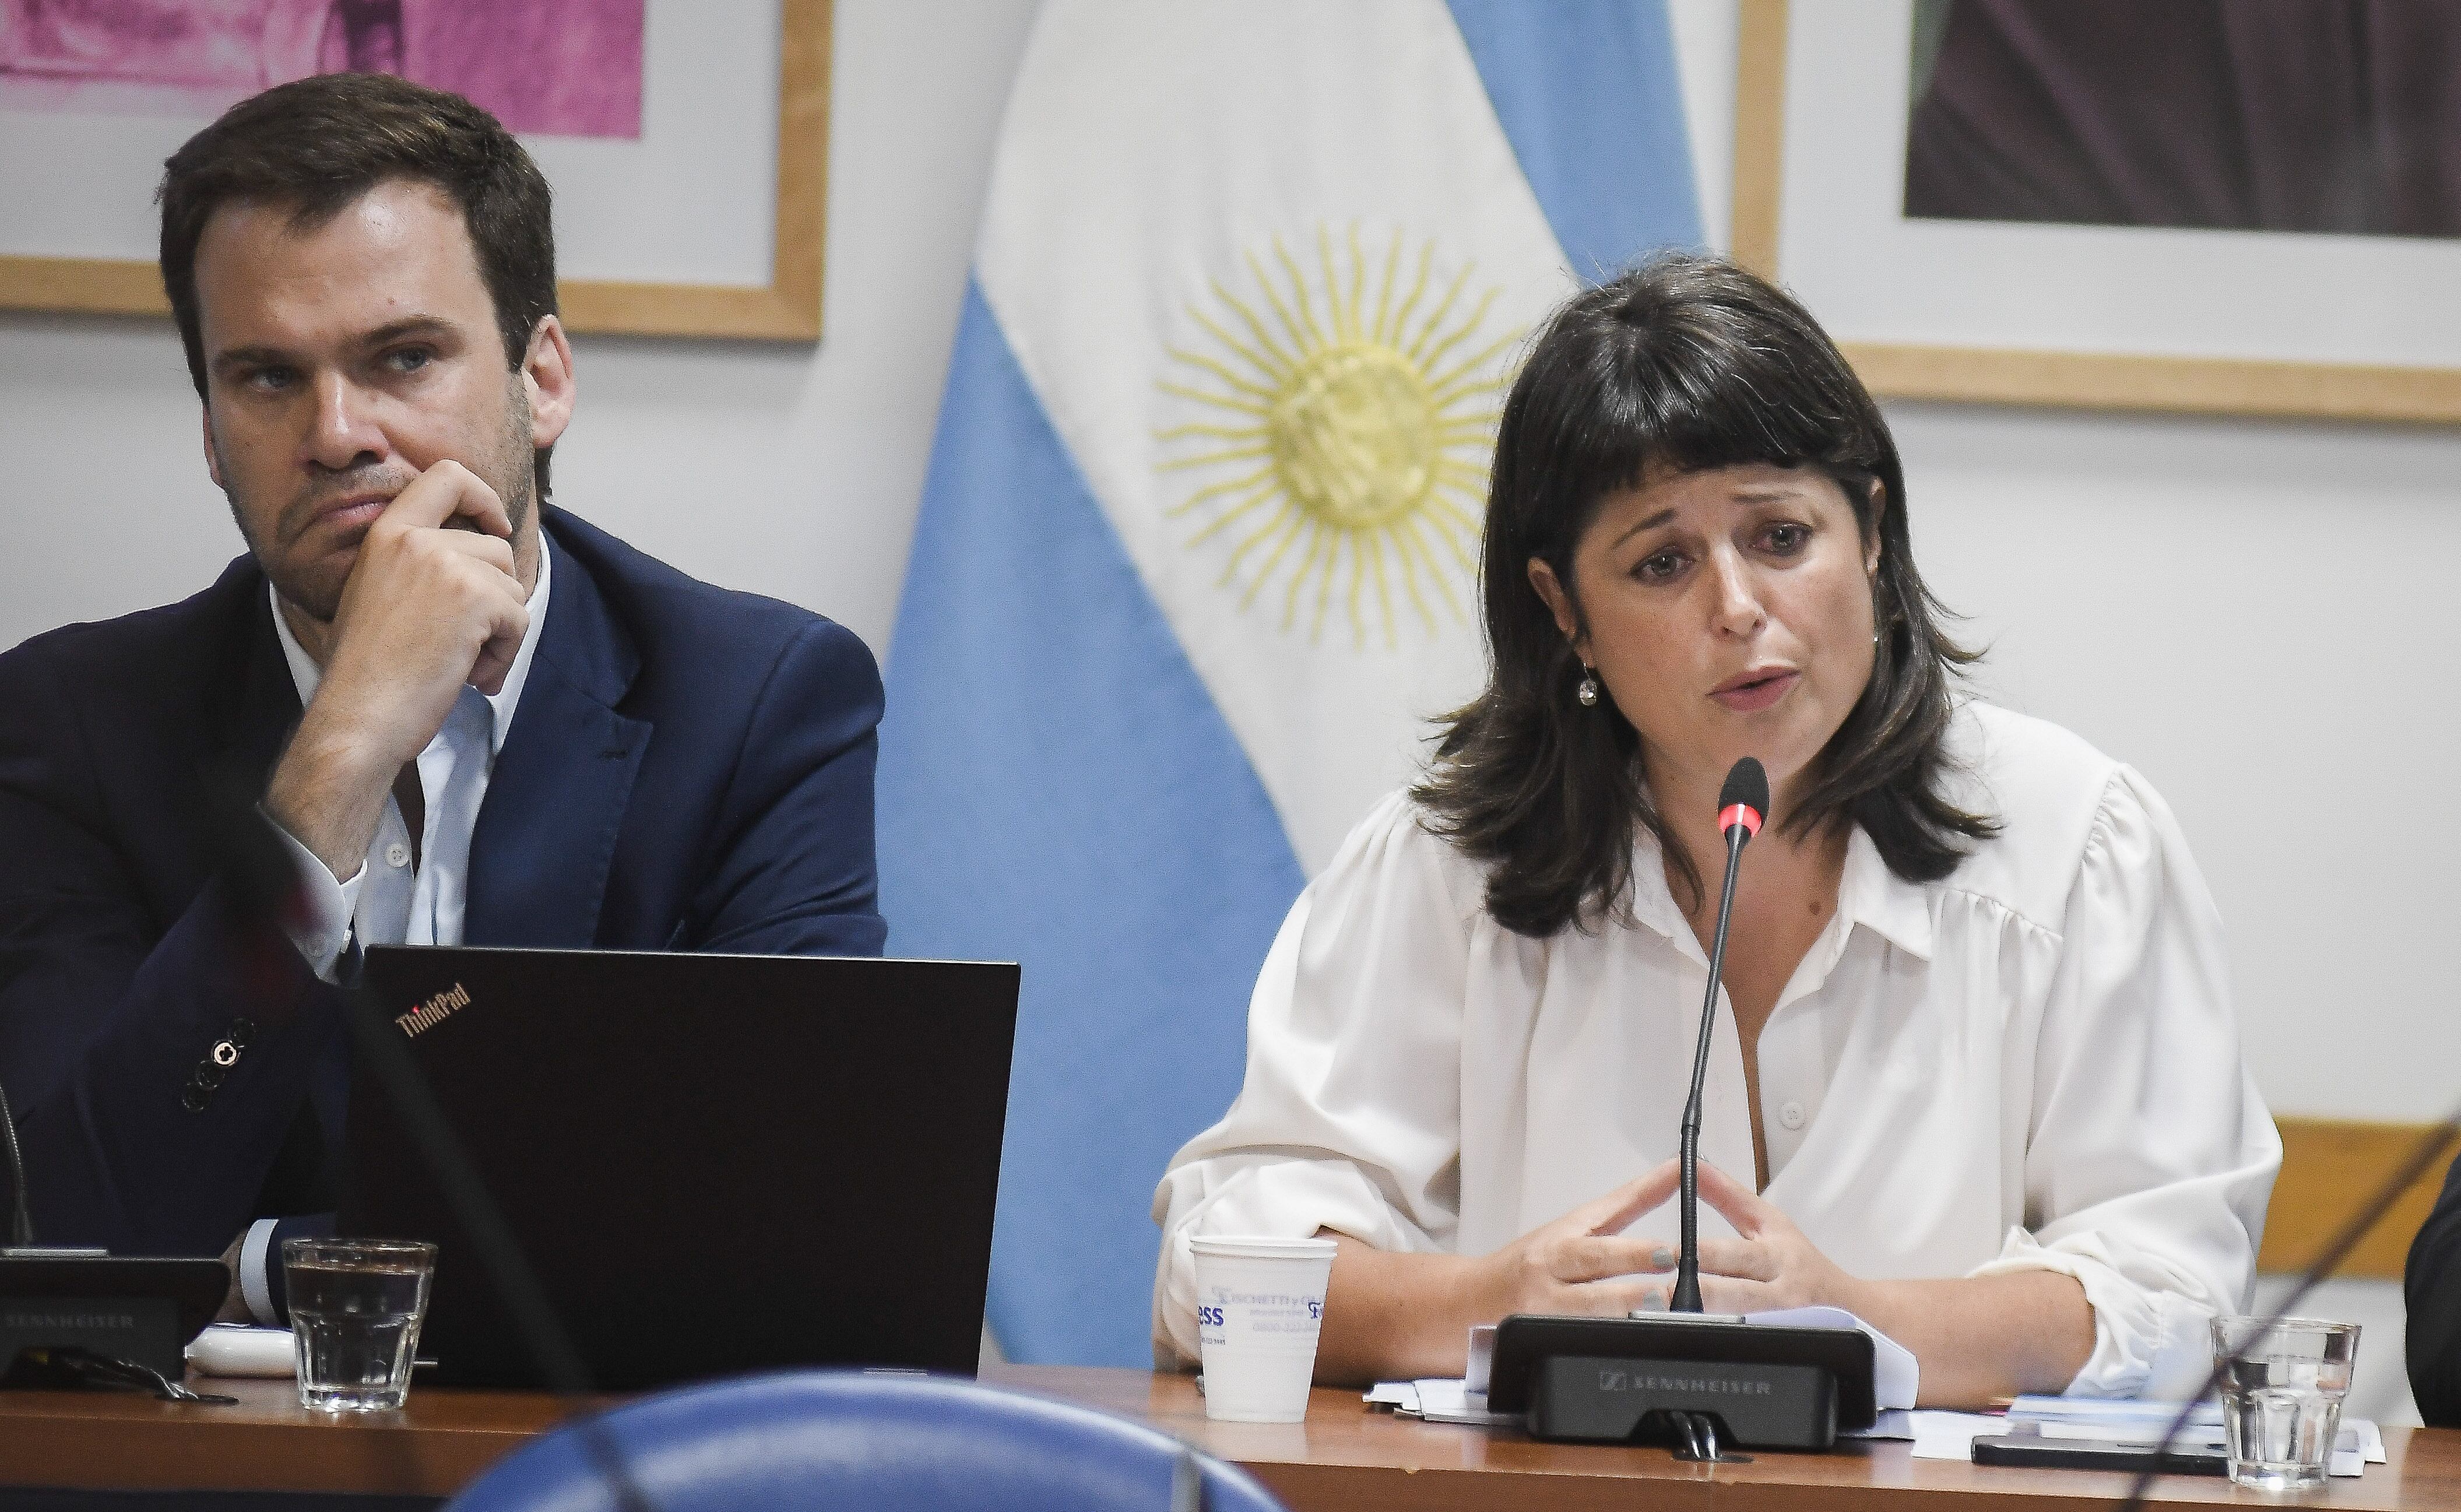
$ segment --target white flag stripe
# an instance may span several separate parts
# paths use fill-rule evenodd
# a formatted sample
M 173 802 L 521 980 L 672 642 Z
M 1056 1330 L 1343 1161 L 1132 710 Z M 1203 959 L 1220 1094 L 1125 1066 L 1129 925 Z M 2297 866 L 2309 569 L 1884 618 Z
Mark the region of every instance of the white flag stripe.
M 1295 368 L 1310 347 L 1341 344 L 1328 294 L 1365 337 L 1401 327 L 1391 382 L 1429 399 L 1437 435 L 1455 440 L 1501 401 L 1469 379 L 1500 377 L 1512 354 L 1497 339 L 1529 329 L 1575 286 L 1441 0 L 1329 6 L 1305 0 L 1124 7 L 1058 0 L 1038 27 L 1009 109 L 978 259 L 980 284 L 1031 383 L 1274 801 L 1304 868 L 1313 875 L 1377 798 L 1408 778 L 1423 748 L 1427 717 L 1473 695 L 1483 676 L 1473 563 L 1485 445 L 1456 445 L 1431 504 L 1375 525 L 1375 498 L 1338 499 L 1372 526 L 1349 536 L 1310 527 L 1307 508 L 1273 499 L 1271 449 L 1236 434 L 1262 422 L 1275 383 L 1257 364 Z M 1332 429 L 1321 439 L 1332 460 L 1376 453 L 1377 438 Z M 1380 381 L 1373 354 L 1342 370 L 1358 385 Z M 1280 508 L 1290 524 L 1259 535 Z

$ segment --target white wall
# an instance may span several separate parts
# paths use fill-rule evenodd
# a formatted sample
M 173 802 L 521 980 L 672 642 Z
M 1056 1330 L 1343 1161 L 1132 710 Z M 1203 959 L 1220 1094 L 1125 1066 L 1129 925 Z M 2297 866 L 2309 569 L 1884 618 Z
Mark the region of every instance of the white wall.
M 1931 582 L 1994 650 L 1980 682 L 1999 700 L 2065 723 L 2148 774 L 2176 807 L 2227 917 L 2250 1058 L 2276 1111 L 2388 1119 L 2433 1118 L 2461 1092 L 2461 1022 L 2434 950 L 2453 889 L 2438 857 L 2461 836 L 2461 803 L 2440 764 L 2461 730 L 2450 654 L 2451 562 L 2461 561 L 2461 434 L 1900 404 L 1890 411 L 1906 458 L 1916 543 Z M 885 653 L 998 114 L 1034 0 L 838 0 L 825 340 L 813 349 L 586 339 L 578 345 L 583 403 L 556 463 L 559 498 L 687 571 L 807 604 L 845 622 Z M 168 323 L 0 317 L 0 647 L 67 619 L 103 617 L 184 595 L 239 545 L 198 458 L 196 408 Z M 1680 40 L 1711 224 L 1723 235 L 1732 102 L 1733 0 L 1677 0 Z M 2319 1304 L 2374 1320 L 2365 1364 L 2398 1374 L 2397 1309 L 2378 1287 Z

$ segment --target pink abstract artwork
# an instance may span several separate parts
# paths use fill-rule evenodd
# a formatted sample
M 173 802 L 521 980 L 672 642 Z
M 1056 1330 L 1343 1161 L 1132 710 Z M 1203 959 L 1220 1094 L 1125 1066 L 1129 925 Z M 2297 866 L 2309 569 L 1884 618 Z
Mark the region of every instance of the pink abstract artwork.
M 641 128 L 645 0 L 0 0 L 0 110 L 207 117 L 268 86 L 324 72 L 385 72 L 463 95 L 518 132 L 552 136 L 637 138 Z

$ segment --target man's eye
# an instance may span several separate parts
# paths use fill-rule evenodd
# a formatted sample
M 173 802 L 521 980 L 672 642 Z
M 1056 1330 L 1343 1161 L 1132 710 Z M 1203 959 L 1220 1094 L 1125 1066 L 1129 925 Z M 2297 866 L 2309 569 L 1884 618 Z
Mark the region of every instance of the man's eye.
M 384 360 L 389 367 L 399 373 L 412 373 L 423 368 L 434 358 L 432 351 L 422 347 L 411 347 L 393 350 L 387 353 Z
M 296 378 L 295 373 L 288 368 L 268 367 L 252 370 L 245 375 L 243 381 L 248 388 L 265 393 L 280 392 L 291 386 Z

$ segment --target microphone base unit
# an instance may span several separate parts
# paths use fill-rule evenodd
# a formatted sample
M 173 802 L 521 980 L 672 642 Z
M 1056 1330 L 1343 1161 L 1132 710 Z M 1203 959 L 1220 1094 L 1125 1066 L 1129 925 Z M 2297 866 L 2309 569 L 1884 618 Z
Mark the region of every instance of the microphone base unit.
M 1663 1443 L 1676 1448 L 1679 1458 L 1731 1459 L 1714 1448 L 1717 1440 L 1756 1448 L 1818 1452 L 1833 1447 L 1838 1432 L 1836 1377 L 1827 1369 L 1807 1365 L 1724 1365 L 1665 1359 L 1556 1355 L 1541 1361 L 1530 1390 L 1528 1420 L 1530 1437 L 1548 1441 Z M 1697 1429 L 1683 1419 L 1703 1416 L 1716 1425 L 1716 1438 L 1705 1454 L 1694 1444 Z
M 1724 1447 L 1816 1452 L 1830 1449 L 1843 1432 L 1870 1428 L 1875 1420 L 1872 1340 L 1861 1329 L 1760 1325 L 1687 1314 L 1654 1313 L 1627 1318 L 1514 1314 L 1498 1324 L 1486 1403 L 1492 1412 L 1524 1415 L 1531 1437 L 1553 1441 L 1663 1443 L 1687 1459 L 1728 1459 Z
M 214 1316 L 227 1291 L 230 1270 L 218 1259 L 122 1258 L 21 1250 L 0 1256 L 0 1385 L 56 1386 L 58 1380 L 25 1356 L 70 1351 L 142 1366 L 177 1382 L 184 1373 L 183 1349 Z

